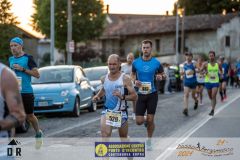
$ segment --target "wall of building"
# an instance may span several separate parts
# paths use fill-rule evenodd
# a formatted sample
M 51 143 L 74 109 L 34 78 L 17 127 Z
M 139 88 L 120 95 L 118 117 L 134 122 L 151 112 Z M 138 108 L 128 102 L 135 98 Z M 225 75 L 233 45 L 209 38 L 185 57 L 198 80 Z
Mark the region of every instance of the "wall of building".
M 240 58 L 240 21 L 240 17 L 236 17 L 233 19 L 228 23 L 223 24 L 217 31 L 217 36 L 219 48 L 219 53 L 226 56 L 227 58 L 231 58 L 233 60 L 237 58 Z M 226 46 L 226 36 L 229 36 L 230 38 L 230 46 Z
M 171 33 L 173 34 L 151 35 L 127 36 L 123 41 L 123 47 L 126 54 L 130 52 L 133 52 L 137 50 L 141 50 L 141 44 L 142 40 L 147 39 L 149 39 L 153 41 L 153 49 L 152 51 L 156 53 L 159 56 L 165 55 L 163 56 L 175 54 L 175 34 Z M 216 33 L 215 31 L 203 31 L 201 32 L 193 32 L 185 33 L 185 47 L 187 47 L 191 52 L 196 53 L 208 53 L 210 49 L 211 50 L 215 50 L 215 52 L 218 48 L 217 42 Z M 120 40 L 105 40 L 107 50 L 111 50 L 113 48 L 118 48 L 120 47 L 119 42 L 120 44 Z M 158 52 L 156 49 L 156 42 L 157 38 L 160 42 L 160 49 Z
M 198 53 L 202 53 L 207 54 L 210 50 L 217 51 L 218 49 L 216 32 L 214 31 L 203 31 L 199 32 L 193 32 L 185 33 L 185 45 L 188 49 L 188 51 L 192 52 L 194 54 Z

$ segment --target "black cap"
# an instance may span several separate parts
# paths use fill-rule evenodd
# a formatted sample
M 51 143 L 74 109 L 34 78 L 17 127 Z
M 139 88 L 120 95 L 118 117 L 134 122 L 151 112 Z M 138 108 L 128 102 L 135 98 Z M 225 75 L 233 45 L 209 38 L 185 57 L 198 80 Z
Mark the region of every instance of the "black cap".
M 185 52 L 185 55 L 187 56 L 190 55 L 188 56 L 192 56 L 194 55 L 190 52 Z

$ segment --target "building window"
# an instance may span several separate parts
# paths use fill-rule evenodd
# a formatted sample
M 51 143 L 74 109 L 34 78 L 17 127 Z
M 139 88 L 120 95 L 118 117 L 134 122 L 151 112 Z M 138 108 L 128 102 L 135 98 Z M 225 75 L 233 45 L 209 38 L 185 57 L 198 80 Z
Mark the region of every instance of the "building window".
M 160 39 L 156 39 L 155 41 L 156 45 L 155 44 L 156 48 L 156 51 L 159 52 L 160 52 Z
M 225 47 L 230 47 L 230 36 L 226 36 L 225 39 Z

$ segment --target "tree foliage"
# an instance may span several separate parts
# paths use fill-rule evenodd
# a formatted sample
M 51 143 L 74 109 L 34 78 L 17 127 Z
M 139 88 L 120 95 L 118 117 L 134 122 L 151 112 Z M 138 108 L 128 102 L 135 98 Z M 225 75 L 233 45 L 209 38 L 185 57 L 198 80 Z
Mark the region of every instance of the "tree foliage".
M 103 7 L 102 3 L 98 0 L 72 0 L 72 29 L 73 41 L 78 42 L 90 40 L 100 36 L 103 31 L 105 16 L 103 13 Z M 67 0 L 55 0 L 55 14 L 54 12 L 55 18 L 55 46 L 60 49 L 65 49 L 66 44 L 67 40 Z M 36 31 L 40 31 L 48 37 L 50 37 L 50 0 L 34 0 L 35 7 L 36 11 L 34 15 L 32 16 L 33 20 L 33 25 Z
M 240 3 L 239 0 L 178 0 L 179 6 L 179 8 L 185 8 L 185 13 L 186 15 L 205 14 L 216 14 L 223 13 L 224 10 L 228 13 L 239 11 L 240 7 Z M 176 14 L 176 5 L 174 10 L 173 12 L 175 16 Z
M 0 24 L 13 24 L 15 25 L 20 23 L 17 21 L 17 17 L 13 15 L 14 14 L 10 12 L 12 5 L 9 1 L 10 0 L 0 0 Z
M 16 28 L 16 25 L 20 23 L 17 21 L 17 17 L 12 13 L 10 12 L 12 5 L 8 0 L 0 0 L 0 41 L 1 39 L 0 48 L 0 58 L 1 62 L 6 63 L 7 61 L 7 59 L 11 54 L 9 47 L 9 42 L 12 37 L 17 36 L 18 36 L 18 32 Z

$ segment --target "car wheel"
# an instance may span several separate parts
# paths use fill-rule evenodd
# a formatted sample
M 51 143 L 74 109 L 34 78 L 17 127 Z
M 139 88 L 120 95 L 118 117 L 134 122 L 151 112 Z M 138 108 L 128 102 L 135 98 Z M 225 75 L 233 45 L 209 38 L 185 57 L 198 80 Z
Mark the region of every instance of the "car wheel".
M 30 126 L 29 122 L 26 120 L 25 121 L 21 126 L 20 126 L 16 128 L 16 133 L 26 133 L 28 130 Z
M 95 102 L 91 102 L 91 104 L 88 109 L 89 112 L 95 112 L 97 109 L 97 103 Z
M 74 105 L 74 108 L 72 114 L 74 117 L 79 117 L 80 115 L 80 99 L 77 97 L 76 97 Z

